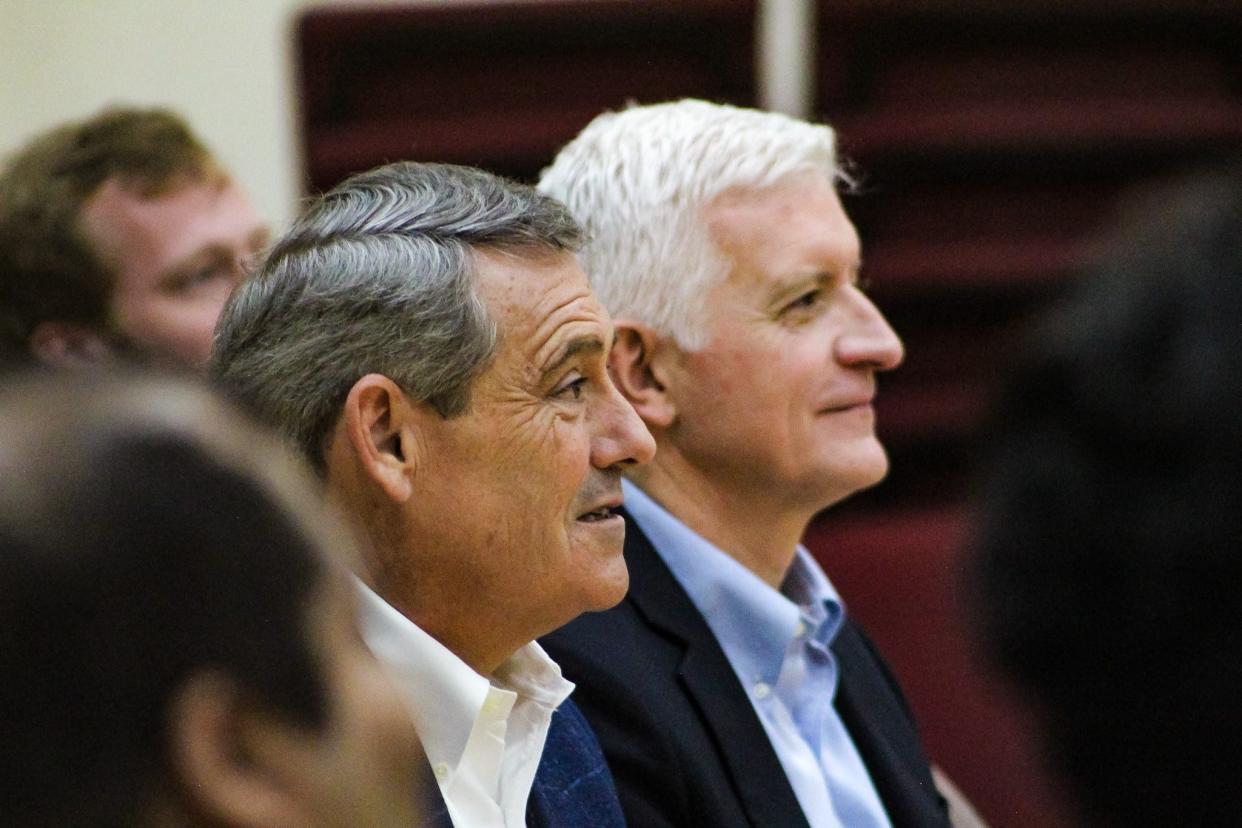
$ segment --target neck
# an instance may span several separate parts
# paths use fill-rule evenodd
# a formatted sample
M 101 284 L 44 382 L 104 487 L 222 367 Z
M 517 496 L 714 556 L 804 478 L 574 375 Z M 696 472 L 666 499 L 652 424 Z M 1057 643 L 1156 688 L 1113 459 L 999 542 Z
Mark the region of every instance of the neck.
M 427 633 L 438 641 L 477 673 L 488 678 L 493 677 L 499 668 L 519 649 L 533 639 L 529 638 L 517 643 L 495 641 L 495 626 L 484 623 L 476 630 L 470 625 L 461 623 L 462 618 L 443 619 L 432 616 L 421 617 L 407 613 L 403 608 L 397 608 Z
M 401 553 L 395 538 L 389 538 L 394 544 L 383 548 L 390 554 L 369 554 L 364 582 L 395 609 L 444 646 L 480 675 L 490 677 L 510 656 L 535 637 L 515 632 L 513 619 L 497 617 L 486 600 L 476 595 L 462 595 L 455 585 L 436 578 L 434 569 L 416 569 L 409 565 L 410 553 Z
M 687 462 L 675 451 L 660 445 L 655 461 L 631 476 L 631 480 L 685 525 L 732 557 L 775 589 L 779 589 L 796 553 L 797 546 L 817 508 L 779 501 L 770 494 L 709 475 Z
M 421 559 L 432 558 L 437 554 L 452 556 L 454 552 L 437 544 L 426 544 L 411 550 L 409 527 L 401 515 L 381 499 L 370 500 L 357 494 L 363 488 L 334 485 L 330 476 L 329 496 L 341 513 L 353 520 L 360 553 L 350 566 L 357 577 L 386 602 L 481 675 L 489 676 L 515 652 L 536 636 L 523 637 L 513 629 L 513 618 L 497 618 L 486 600 L 476 595 L 461 595 L 460 584 L 436 576 L 442 568 Z

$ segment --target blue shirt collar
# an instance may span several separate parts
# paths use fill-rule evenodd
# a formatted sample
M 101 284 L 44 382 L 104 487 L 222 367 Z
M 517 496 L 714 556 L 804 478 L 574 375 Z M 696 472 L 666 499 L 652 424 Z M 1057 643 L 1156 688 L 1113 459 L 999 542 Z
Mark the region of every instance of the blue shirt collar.
M 792 565 L 779 592 L 726 553 L 693 531 L 632 483 L 623 480 L 625 508 L 651 542 L 710 627 L 737 674 L 745 681 L 762 681 L 775 685 L 791 641 L 802 631 L 825 648 L 831 644 L 844 620 L 844 607 L 836 590 L 809 552 L 799 544 Z

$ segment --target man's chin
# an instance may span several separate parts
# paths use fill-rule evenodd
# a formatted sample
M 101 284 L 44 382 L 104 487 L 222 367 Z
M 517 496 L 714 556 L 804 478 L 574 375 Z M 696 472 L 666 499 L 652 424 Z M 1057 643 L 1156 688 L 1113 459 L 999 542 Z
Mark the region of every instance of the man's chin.
M 613 607 L 624 598 L 629 586 L 629 574 L 623 552 L 624 522 L 618 517 L 621 526 L 615 537 L 583 539 L 580 534 L 573 545 L 575 556 L 580 566 L 578 577 L 583 599 L 582 611 L 601 611 Z
M 597 612 L 610 609 L 620 603 L 628 592 L 629 580 L 628 570 L 622 558 L 619 563 L 619 571 L 611 572 L 601 578 L 592 592 L 591 601 L 585 611 Z
M 853 458 L 854 462 L 843 465 L 840 457 L 833 458 L 834 462 L 821 469 L 817 475 L 818 481 L 813 488 L 819 493 L 819 508 L 824 509 L 841 502 L 858 493 L 873 487 L 882 482 L 887 475 L 889 468 L 887 456 L 881 445 L 876 441 L 872 448 Z

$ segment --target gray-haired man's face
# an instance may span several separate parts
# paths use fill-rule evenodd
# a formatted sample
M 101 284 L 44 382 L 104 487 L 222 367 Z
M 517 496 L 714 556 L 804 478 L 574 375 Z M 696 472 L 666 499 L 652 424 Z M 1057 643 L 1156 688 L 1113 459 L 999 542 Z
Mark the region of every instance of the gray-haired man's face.
M 574 256 L 550 253 L 531 259 L 502 253 L 478 254 L 478 290 L 500 331 L 498 351 L 488 369 L 473 382 L 470 408 L 464 415 L 436 422 L 421 435 L 428 464 L 421 489 L 414 494 L 416 530 L 423 548 L 438 550 L 436 579 L 457 579 L 455 585 L 481 597 L 534 636 L 554 629 L 582 612 L 610 607 L 623 598 L 629 579 L 622 555 L 624 522 L 610 511 L 621 504 L 620 475 L 623 466 L 649 461 L 654 451 L 653 439 L 607 375 L 607 356 L 612 343 L 612 321 L 589 287 Z

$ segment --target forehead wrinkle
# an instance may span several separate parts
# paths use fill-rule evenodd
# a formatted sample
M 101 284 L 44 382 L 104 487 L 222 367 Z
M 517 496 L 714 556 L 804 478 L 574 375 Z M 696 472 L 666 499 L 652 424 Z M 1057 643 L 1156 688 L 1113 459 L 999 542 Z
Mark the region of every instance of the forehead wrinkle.
M 593 324 L 600 330 L 595 333 L 596 338 L 602 340 L 603 319 L 599 311 L 590 301 L 593 297 L 589 289 L 584 286 L 580 292 L 576 292 L 562 301 L 541 319 L 532 336 L 532 341 L 536 344 L 533 350 L 532 361 L 535 366 L 548 365 L 556 356 L 566 338 L 573 335 L 564 332 L 572 326 L 576 328 L 584 325 L 588 326 Z M 592 335 L 584 332 L 581 337 Z

